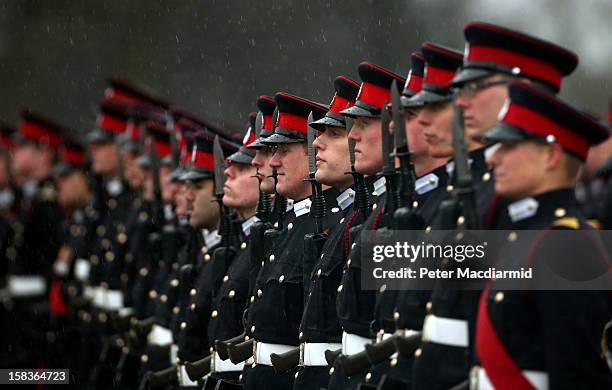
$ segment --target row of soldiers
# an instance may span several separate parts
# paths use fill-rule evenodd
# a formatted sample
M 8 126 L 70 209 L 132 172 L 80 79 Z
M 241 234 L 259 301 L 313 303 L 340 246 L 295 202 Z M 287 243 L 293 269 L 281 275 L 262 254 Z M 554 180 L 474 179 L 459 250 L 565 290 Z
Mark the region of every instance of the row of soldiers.
M 552 43 L 493 24 L 476 22 L 465 25 L 466 50 L 462 52 L 427 41 L 412 56 L 407 78 L 367 61 L 358 65 L 360 83 L 340 75 L 333 82 L 335 92 L 329 106 L 284 92 L 259 97 L 242 139 L 124 80 L 112 78 L 99 108 L 96 127 L 82 144 L 68 129 L 36 113 L 23 110 L 18 131 L 3 127 L 0 205 L 2 345 L 2 368 L 70 368 L 70 382 L 80 388 L 323 389 L 612 388 L 610 343 L 607 337 L 612 311 L 609 283 L 592 291 L 517 291 L 491 279 L 482 289 L 460 289 L 442 279 L 425 289 L 364 288 L 362 274 L 370 261 L 367 244 L 395 231 L 409 238 L 434 230 L 511 230 L 496 262 L 510 266 L 550 260 L 546 235 L 524 236 L 520 230 L 579 230 L 552 259 L 561 263 L 610 264 L 604 244 L 593 227 L 608 229 L 612 223 L 612 167 L 608 126 L 555 96 L 579 62 L 576 54 Z M 576 188 L 587 157 L 599 159 L 584 185 Z

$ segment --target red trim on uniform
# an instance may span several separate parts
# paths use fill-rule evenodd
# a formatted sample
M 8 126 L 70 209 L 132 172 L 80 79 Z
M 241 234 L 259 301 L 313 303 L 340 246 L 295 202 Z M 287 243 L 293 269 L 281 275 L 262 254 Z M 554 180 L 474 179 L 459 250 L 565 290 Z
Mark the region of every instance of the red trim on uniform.
M 127 128 L 127 121 L 123 119 L 108 115 L 100 114 L 98 122 L 98 127 L 104 130 L 106 130 L 116 134 L 120 134 L 124 132 Z
M 271 131 L 273 130 L 273 116 L 271 115 L 263 115 L 263 119 L 262 130 L 266 130 Z
M 336 113 L 338 113 L 347 108 L 353 106 L 354 103 L 350 100 L 341 96 L 336 93 L 333 98 L 331 103 L 330 106 L 329 112 Z
M 130 136 L 131 140 L 138 142 L 140 141 L 140 133 L 141 129 L 139 124 L 134 123 L 130 123 L 132 124 L 127 124 L 126 131 L 130 131 Z
M 140 98 L 136 97 L 128 92 L 111 87 L 106 90 L 105 97 L 109 99 L 113 99 L 124 102 L 133 103 L 141 103 L 145 101 Z
M 501 122 L 515 126 L 540 136 L 554 135 L 561 146 L 574 153 L 584 160 L 586 160 L 590 146 L 588 141 L 580 135 L 570 129 L 563 127 L 558 123 L 540 114 L 522 106 L 515 104 L 510 104 L 508 111 Z
M 409 74 L 406 82 L 404 87 L 405 91 L 406 89 L 414 92 L 420 92 L 422 89 L 423 81 L 424 81 L 423 77 L 411 73 Z
M 0 146 L 5 147 L 3 148 L 11 149 L 14 147 L 14 143 L 10 137 L 2 136 L 0 136 Z
M 521 369 L 517 365 L 508 353 L 499 339 L 489 316 L 487 304 L 487 299 L 489 292 L 490 284 L 483 292 L 480 298 L 477 320 L 476 335 L 476 349 L 481 365 L 495 388 L 504 389 L 536 389 L 524 376 Z
M 68 315 L 68 308 L 66 304 L 62 295 L 62 291 L 60 281 L 57 277 L 52 280 L 49 296 L 50 310 L 53 315 L 58 316 L 64 316 Z
M 201 151 L 196 150 L 195 153 L 195 157 L 192 161 L 192 166 L 198 168 L 204 168 L 212 170 L 214 169 L 214 159 L 212 154 Z
M 360 209 L 356 209 L 358 210 L 353 211 L 344 229 L 344 236 L 345 254 L 347 258 L 348 258 L 350 251 L 350 229 L 354 221 L 360 213 Z
M 369 83 L 367 82 L 363 82 L 358 95 L 357 100 L 377 108 L 382 108 L 390 99 L 390 92 L 389 88 L 382 87 L 378 85 Z
M 494 47 L 478 45 L 470 45 L 469 48 L 467 62 L 490 62 L 507 66 L 511 68 L 515 67 L 519 67 L 522 73 L 545 81 L 560 88 L 562 77 L 561 71 L 551 64 L 543 60 L 536 58 Z
M 155 150 L 158 156 L 162 158 L 169 155 L 171 152 L 171 147 L 168 143 L 160 141 L 154 141 Z
M 66 162 L 74 165 L 83 166 L 85 163 L 85 154 L 81 151 L 73 149 L 64 149 L 62 152 L 62 160 Z
M 37 142 L 43 142 L 47 144 L 52 147 L 58 147 L 60 144 L 60 140 L 59 135 L 52 131 L 46 127 L 37 123 L 32 122 L 28 121 L 22 121 L 20 125 L 20 132 L 24 137 Z
M 277 127 L 297 131 L 303 133 L 307 133 L 307 118 L 297 115 L 287 113 L 283 112 L 279 112 Z
M 428 84 L 433 85 L 444 88 L 448 87 L 449 83 L 453 78 L 456 72 L 455 70 L 449 70 L 430 66 L 426 66 L 424 80 L 424 84 Z

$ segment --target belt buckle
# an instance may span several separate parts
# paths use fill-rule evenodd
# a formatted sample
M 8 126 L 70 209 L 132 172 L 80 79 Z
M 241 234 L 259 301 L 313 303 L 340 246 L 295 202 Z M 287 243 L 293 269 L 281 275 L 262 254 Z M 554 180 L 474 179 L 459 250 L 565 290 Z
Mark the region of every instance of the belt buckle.
M 478 384 L 479 380 L 478 379 L 480 367 L 476 365 L 471 368 L 470 373 L 469 389 L 472 390 L 477 390 L 478 388 Z
M 255 340 L 253 340 L 253 358 L 254 364 L 255 364 L 259 363 L 257 361 L 257 341 Z
M 429 340 L 428 333 L 428 322 L 430 321 L 431 317 L 431 316 L 429 313 L 425 318 L 423 323 L 422 330 L 422 341 L 424 342 L 428 342 Z
M 306 343 L 304 342 L 302 343 L 300 343 L 299 350 L 299 366 L 304 366 L 305 345 Z
M 211 354 L 211 358 L 210 363 L 211 372 L 216 372 L 215 368 L 216 366 L 216 355 L 217 355 L 216 351 L 213 350 Z

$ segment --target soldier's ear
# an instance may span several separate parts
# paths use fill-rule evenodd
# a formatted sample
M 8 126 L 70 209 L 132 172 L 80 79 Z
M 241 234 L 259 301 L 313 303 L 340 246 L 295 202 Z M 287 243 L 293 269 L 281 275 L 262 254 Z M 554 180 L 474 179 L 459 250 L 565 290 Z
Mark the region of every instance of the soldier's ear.
M 563 164 L 565 152 L 561 145 L 557 143 L 553 143 L 548 145 L 544 148 L 547 154 L 546 167 L 548 171 L 556 170 L 560 168 L 564 168 Z

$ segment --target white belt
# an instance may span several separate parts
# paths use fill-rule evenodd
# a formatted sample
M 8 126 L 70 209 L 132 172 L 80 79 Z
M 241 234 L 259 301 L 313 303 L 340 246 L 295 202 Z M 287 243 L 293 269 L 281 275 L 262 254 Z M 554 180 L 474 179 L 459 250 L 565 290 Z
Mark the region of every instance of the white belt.
M 364 350 L 366 344 L 372 343 L 372 340 L 358 335 L 345 332 L 343 332 L 342 339 L 342 355 L 352 355 L 360 352 Z
M 342 344 L 338 343 L 302 343 L 300 346 L 300 366 L 327 366 L 328 364 L 325 358 L 325 352 L 329 350 L 331 351 L 335 351 L 342 348 Z
M 376 343 L 382 342 L 383 341 L 393 336 L 395 334 L 391 333 L 377 333 L 376 338 Z
M 123 295 L 122 291 L 118 290 L 106 290 L 106 300 L 104 308 L 110 311 L 115 311 L 120 310 L 123 306 Z
M 182 386 L 196 386 L 198 385 L 197 381 L 192 381 L 189 377 L 183 364 L 178 365 L 179 369 L 177 372 L 179 385 Z
M 176 363 L 178 352 L 178 347 L 176 344 L 172 344 L 170 347 L 170 354 L 169 352 L 170 358 L 170 364 L 174 365 Z
M 260 342 L 255 341 L 254 348 L 254 360 L 255 364 L 260 364 L 265 365 L 272 366 L 272 364 L 270 356 L 272 353 L 277 354 L 281 354 L 287 352 L 296 348 L 296 346 L 287 345 L 279 344 L 275 344 Z
M 242 371 L 246 362 L 241 362 L 237 364 L 232 363 L 230 359 L 222 360 L 216 351 L 211 358 L 211 372 L 229 372 Z
M 99 287 L 92 287 L 92 293 L 93 291 L 92 297 L 93 305 L 97 308 L 104 308 L 105 304 L 105 291 L 103 288 Z
M 172 332 L 171 330 L 156 324 L 155 323 L 152 327 L 150 332 L 147 337 L 148 343 L 152 345 L 161 346 L 166 346 L 172 344 L 173 338 Z
M 95 288 L 90 286 L 85 286 L 83 292 L 84 297 L 88 299 L 93 301 L 95 293 Z
M 84 282 L 88 280 L 90 271 L 91 265 L 89 261 L 85 259 L 80 258 L 76 260 L 75 265 L 74 271 L 75 277 L 78 281 Z
M 124 318 L 129 316 L 133 314 L 134 311 L 133 308 L 129 307 L 123 307 L 119 309 L 118 313 L 119 317 Z
M 425 317 L 423 329 L 423 341 L 458 347 L 469 347 L 468 322 L 463 320 L 440 317 L 430 314 Z
M 482 367 L 474 366 L 471 371 L 470 378 L 470 390 L 495 390 L 495 388 L 491 382 L 486 372 Z M 548 373 L 540 371 L 523 370 L 522 373 L 526 380 L 537 390 L 547 390 L 549 387 Z
M 41 276 L 13 275 L 9 277 L 8 284 L 8 290 L 11 296 L 20 298 L 24 298 L 44 295 L 46 292 L 46 280 Z

